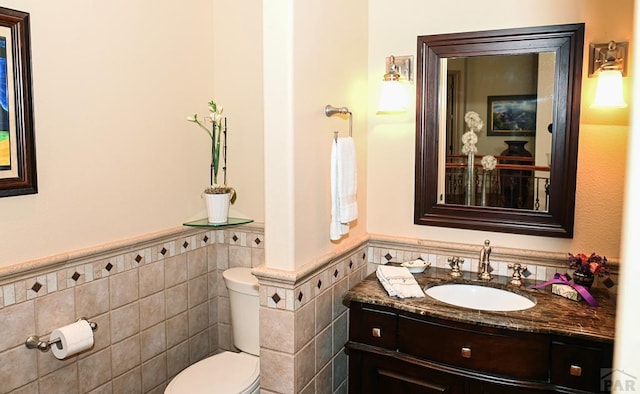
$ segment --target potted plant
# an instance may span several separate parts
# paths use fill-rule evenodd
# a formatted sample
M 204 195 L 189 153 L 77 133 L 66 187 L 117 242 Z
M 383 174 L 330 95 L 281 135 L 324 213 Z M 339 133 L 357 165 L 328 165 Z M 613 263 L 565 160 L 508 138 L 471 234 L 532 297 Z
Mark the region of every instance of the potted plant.
M 226 117 L 224 123 L 223 129 L 222 118 L 223 107 L 217 105 L 213 100 L 208 103 L 209 112 L 204 118 L 204 123 L 198 119 L 197 114 L 187 117 L 187 120 L 196 124 L 207 133 L 211 140 L 210 186 L 204 189 L 204 193 L 207 206 L 208 217 L 208 221 L 215 224 L 226 223 L 228 219 L 229 204 L 235 202 L 236 193 L 234 189 L 226 184 Z M 218 184 L 218 173 L 220 161 L 221 147 L 224 161 L 223 170 L 223 184 Z M 223 145 L 221 146 L 222 134 L 224 135 Z
M 609 274 L 609 270 L 606 264 L 608 258 L 598 255 L 594 251 L 590 256 L 580 253 L 574 255 L 569 252 L 568 257 L 569 267 L 575 269 L 573 279 L 576 284 L 581 285 L 585 287 L 590 288 L 593 283 L 595 278 L 594 275 L 603 276 Z

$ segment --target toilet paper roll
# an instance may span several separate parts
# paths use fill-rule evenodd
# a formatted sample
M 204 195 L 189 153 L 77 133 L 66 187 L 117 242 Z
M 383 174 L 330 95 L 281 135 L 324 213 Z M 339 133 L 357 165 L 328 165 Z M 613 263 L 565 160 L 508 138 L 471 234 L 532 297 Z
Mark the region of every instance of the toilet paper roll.
M 53 355 L 58 359 L 63 359 L 83 351 L 91 348 L 94 343 L 93 331 L 88 321 L 86 320 L 78 320 L 80 321 L 59 328 L 53 331 L 50 336 L 50 341 L 61 340 L 57 343 L 53 343 L 51 347 Z

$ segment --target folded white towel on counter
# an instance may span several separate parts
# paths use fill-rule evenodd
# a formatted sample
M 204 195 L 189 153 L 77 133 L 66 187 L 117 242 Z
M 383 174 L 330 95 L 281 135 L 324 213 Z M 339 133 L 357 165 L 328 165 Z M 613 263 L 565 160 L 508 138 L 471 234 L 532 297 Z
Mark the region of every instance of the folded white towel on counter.
M 382 265 L 376 269 L 376 275 L 379 281 L 391 297 L 392 296 L 396 296 L 400 298 L 416 298 L 425 297 L 425 295 L 421 288 L 413 276 L 406 267 L 401 267 Z
M 355 151 L 355 146 L 352 137 L 346 138 L 339 138 L 333 142 L 331 154 L 331 216 L 330 239 L 337 240 L 349 233 L 349 223 L 357 219 L 358 213 L 356 194 L 357 190 L 357 177 Z

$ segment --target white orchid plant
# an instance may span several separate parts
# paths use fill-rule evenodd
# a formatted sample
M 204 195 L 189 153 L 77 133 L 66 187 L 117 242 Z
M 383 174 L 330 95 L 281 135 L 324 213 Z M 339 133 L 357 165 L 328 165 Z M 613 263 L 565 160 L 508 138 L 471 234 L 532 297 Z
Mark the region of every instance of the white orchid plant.
M 219 106 L 213 100 L 208 103 L 209 112 L 204 118 L 203 123 L 199 120 L 197 114 L 187 117 L 187 121 L 194 123 L 204 130 L 210 138 L 212 143 L 211 148 L 210 181 L 210 186 L 205 189 L 205 193 L 210 194 L 221 194 L 232 193 L 231 202 L 235 202 L 235 190 L 226 184 L 226 118 L 224 128 L 222 124 L 223 118 L 223 107 Z M 220 161 L 221 148 L 223 149 L 224 160 L 223 171 L 223 183 L 218 185 L 218 173 Z M 224 145 L 221 147 L 221 135 L 225 134 Z

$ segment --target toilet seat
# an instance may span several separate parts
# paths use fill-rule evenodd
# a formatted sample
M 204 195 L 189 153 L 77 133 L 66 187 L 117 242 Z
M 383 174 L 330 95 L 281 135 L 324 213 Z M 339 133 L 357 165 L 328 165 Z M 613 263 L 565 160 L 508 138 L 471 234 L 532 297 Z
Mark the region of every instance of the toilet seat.
M 259 385 L 259 357 L 245 353 L 222 352 L 193 364 L 178 374 L 169 384 L 165 390 L 165 394 L 225 394 L 236 393 L 241 394 L 257 392 Z

